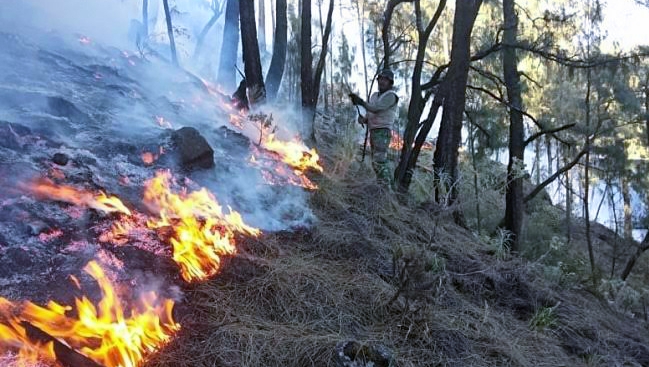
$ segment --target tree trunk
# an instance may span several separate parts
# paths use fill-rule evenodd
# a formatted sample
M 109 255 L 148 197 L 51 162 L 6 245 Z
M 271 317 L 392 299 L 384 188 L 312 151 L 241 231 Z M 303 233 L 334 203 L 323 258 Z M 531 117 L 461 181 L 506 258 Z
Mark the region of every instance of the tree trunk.
M 647 233 L 641 243 L 638 247 L 636 252 L 630 257 L 621 275 L 621 280 L 626 281 L 639 257 L 646 251 L 649 250 L 649 233 Z
M 590 67 L 587 71 L 587 88 L 585 101 L 586 115 L 586 137 L 585 146 L 586 152 L 584 166 L 584 197 L 583 201 L 584 207 L 584 211 L 586 236 L 589 258 L 591 269 L 591 274 L 594 287 L 597 285 L 592 239 L 591 233 L 590 212 L 589 204 L 590 202 L 589 194 L 590 188 L 589 180 L 590 160 L 590 147 L 591 143 L 590 134 L 591 105 L 590 101 L 591 85 L 591 71 Z
M 363 78 L 365 89 L 366 94 L 366 98 L 369 99 L 370 94 L 368 81 L 369 77 L 368 74 L 367 59 L 365 43 L 365 0 L 358 0 L 356 10 L 357 8 L 357 18 L 360 25 L 360 31 L 361 51 L 363 66 Z
M 252 105 L 263 103 L 266 97 L 266 93 L 263 78 L 256 29 L 254 4 L 254 0 L 240 0 L 239 5 L 242 49 L 243 55 L 244 67 L 249 103 Z
M 301 8 L 301 40 L 300 47 L 301 67 L 300 71 L 301 81 L 301 102 L 303 118 L 302 125 L 304 135 L 310 137 L 313 133 L 311 125 L 314 117 L 317 98 L 315 98 L 313 74 L 313 58 L 311 48 L 311 0 L 300 0 Z
M 417 53 L 412 76 L 411 97 L 408 110 L 407 122 L 403 136 L 403 144 L 401 150 L 399 163 L 394 174 L 395 182 L 399 191 L 403 193 L 407 192 L 410 184 L 421 146 L 413 146 L 416 136 L 418 141 L 424 142 L 430 130 L 445 96 L 445 85 L 444 81 L 435 95 L 431 109 L 435 114 L 429 113 L 429 117 L 420 125 L 420 121 L 426 102 L 422 96 L 421 79 L 424 59 L 426 52 L 428 39 L 433 29 L 436 25 L 446 4 L 446 0 L 441 0 L 433 17 L 424 30 L 421 26 L 418 29 L 419 41 L 417 47 Z M 415 3 L 417 24 L 421 24 L 421 14 L 419 1 Z
M 237 54 L 239 42 L 239 0 L 227 0 L 225 16 L 225 22 L 223 34 L 223 38 L 220 55 L 219 69 L 217 77 L 218 83 L 226 90 L 233 90 L 237 87 L 236 78 L 236 74 Z
M 625 177 L 621 177 L 621 188 L 623 200 L 624 224 L 624 237 L 627 241 L 631 241 L 633 238 L 632 232 L 633 228 L 632 219 L 631 196 L 629 184 Z
M 566 205 L 566 235 L 567 243 L 570 243 L 572 238 L 572 198 L 573 194 L 572 185 L 572 177 L 570 169 L 565 171 Z M 568 158 L 568 154 L 565 154 L 565 160 L 569 159 Z M 568 147 L 568 152 L 569 154 L 572 148 Z M 579 162 L 576 160 L 575 164 Z
M 384 56 L 382 64 L 383 64 L 383 68 L 390 67 L 390 59 L 392 51 L 390 46 L 389 39 L 389 26 L 391 21 L 393 10 L 394 12 L 395 7 L 401 3 L 418 1 L 420 0 L 389 0 L 386 6 L 383 18 L 382 31 L 382 37 Z
M 148 0 L 143 0 L 142 13 L 142 22 L 143 30 L 142 28 L 143 36 L 146 40 L 148 37 Z
M 300 47 L 301 63 L 301 81 L 303 124 L 304 131 L 309 140 L 315 140 L 313 125 L 315 115 L 315 111 L 319 95 L 320 84 L 325 64 L 328 45 L 328 40 L 331 33 L 331 28 L 334 5 L 334 0 L 330 0 L 326 24 L 323 38 L 321 51 L 316 68 L 314 73 L 312 62 L 313 58 L 311 52 L 311 2 L 307 0 L 300 1 L 302 5 L 301 22 L 301 43 Z
M 258 30 L 258 38 L 259 48 L 261 53 L 266 53 L 266 31 L 265 8 L 265 0 L 259 0 L 259 5 Z
M 270 101 L 274 101 L 276 97 L 280 87 L 285 67 L 287 47 L 287 29 L 288 25 L 287 18 L 287 0 L 276 0 L 276 24 L 273 48 L 273 53 L 269 69 L 266 78 L 267 96 Z
M 172 22 L 170 11 L 168 3 L 168 0 L 163 0 L 163 4 L 165 13 L 167 29 L 169 39 L 170 43 L 171 55 L 172 62 L 175 66 L 179 66 L 177 55 L 175 42 L 174 37 Z
M 504 45 L 503 50 L 503 73 L 508 96 L 510 125 L 509 144 L 509 159 L 507 171 L 506 205 L 505 214 L 505 227 L 512 235 L 510 244 L 512 252 L 518 252 L 520 245 L 524 213 L 523 180 L 520 170 L 524 161 L 524 127 L 522 111 L 522 100 L 519 73 L 517 69 L 517 60 L 516 51 L 513 45 L 517 44 L 517 34 L 518 18 L 516 13 L 514 0 L 503 0 L 504 31 L 503 36 Z
M 206 37 L 210 30 L 216 22 L 220 17 L 222 13 L 222 9 L 213 9 L 214 13 L 208 22 L 203 28 L 201 32 L 197 38 L 197 40 L 193 57 L 197 59 L 201 52 Z
M 456 204 L 458 197 L 458 157 L 461 140 L 461 133 L 466 94 L 465 96 L 470 60 L 470 44 L 472 31 L 482 0 L 466 0 L 456 2 L 453 29 L 451 59 L 448 71 L 444 81 L 446 97 L 443 104 L 443 112 L 434 158 L 435 173 L 438 183 L 444 175 L 449 179 L 440 184 L 445 186 L 445 191 L 450 192 L 448 205 Z M 454 213 L 456 221 L 462 222 L 460 209 L 456 208 Z M 437 186 L 435 200 L 441 201 L 441 191 Z

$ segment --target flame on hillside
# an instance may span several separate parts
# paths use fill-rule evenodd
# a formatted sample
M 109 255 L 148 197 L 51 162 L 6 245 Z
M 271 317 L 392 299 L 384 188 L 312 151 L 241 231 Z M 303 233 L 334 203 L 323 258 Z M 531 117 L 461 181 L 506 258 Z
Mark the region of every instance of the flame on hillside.
M 71 186 L 63 185 L 58 185 L 48 179 L 40 178 L 28 184 L 21 185 L 22 188 L 31 193 L 37 197 L 53 200 L 66 202 L 95 209 L 107 213 L 119 212 L 127 215 L 131 214 L 130 210 L 124 205 L 120 199 L 114 196 L 109 196 L 101 191 L 94 193 L 90 191 L 76 188 Z
M 237 212 L 230 209 L 228 214 L 224 214 L 222 208 L 211 193 L 205 188 L 188 193 L 186 189 L 182 189 L 179 193 L 174 193 L 171 188 L 172 178 L 170 171 L 159 171 L 155 177 L 145 183 L 144 203 L 160 218 L 151 218 L 146 224 L 151 228 L 171 228 L 173 233 L 170 239 L 173 249 L 173 259 L 181 268 L 181 275 L 186 282 L 204 279 L 217 273 L 220 267 L 221 257 L 225 255 L 232 255 L 236 253 L 235 240 L 235 235 L 240 234 L 258 236 L 260 231 L 243 223 L 241 215 Z
M 180 327 L 172 318 L 173 300 L 161 299 L 153 292 L 145 293 L 134 303 L 134 307 L 127 310 L 118 297 L 114 287 L 100 266 L 95 262 L 91 262 L 83 269 L 98 282 L 102 298 L 96 305 L 86 297 L 76 299 L 73 307 L 51 301 L 44 307 L 28 301 L 18 305 L 0 297 L 0 351 L 16 351 L 21 364 L 34 363 L 40 359 L 56 363 L 56 355 L 53 342 L 39 343 L 32 340 L 29 336 L 24 323 L 30 324 L 92 360 L 105 367 L 134 367 L 140 365 L 146 356 L 168 341 Z M 78 285 L 79 281 L 72 279 Z
M 396 150 L 401 150 L 403 146 L 403 140 L 401 136 L 396 132 L 395 131 L 391 131 L 391 141 L 389 147 L 390 148 Z M 423 146 L 422 144 L 421 150 L 434 150 L 434 145 L 429 142 L 424 142 Z

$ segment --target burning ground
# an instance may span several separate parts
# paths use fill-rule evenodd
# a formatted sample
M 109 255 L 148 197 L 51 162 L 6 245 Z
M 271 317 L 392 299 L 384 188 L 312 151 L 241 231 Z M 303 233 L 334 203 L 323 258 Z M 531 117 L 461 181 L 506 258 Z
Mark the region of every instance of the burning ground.
M 51 32 L 28 36 L 0 33 L 0 102 L 0 219 L 0 350 L 2 365 L 123 366 L 141 365 L 146 357 L 168 343 L 183 325 L 176 320 L 185 316 L 183 295 L 190 285 L 215 276 L 238 252 L 239 241 L 256 241 L 262 232 L 310 227 L 315 219 L 306 202 L 308 191 L 317 188 L 306 172 L 322 172 L 317 153 L 296 139 L 275 124 L 246 118 L 232 126 L 226 98 L 192 75 L 168 68 L 165 64 L 102 45 L 85 36 L 71 37 Z

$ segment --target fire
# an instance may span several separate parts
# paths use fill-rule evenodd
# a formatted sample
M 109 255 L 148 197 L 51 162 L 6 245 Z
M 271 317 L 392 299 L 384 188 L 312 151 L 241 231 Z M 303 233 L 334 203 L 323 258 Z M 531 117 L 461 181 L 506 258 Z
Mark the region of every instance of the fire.
M 24 322 L 30 324 L 74 350 L 103 366 L 110 367 L 134 367 L 139 365 L 147 355 L 166 343 L 180 327 L 172 318 L 173 300 L 159 299 L 155 293 L 149 292 L 141 296 L 132 309 L 127 310 L 119 299 L 113 285 L 98 264 L 94 261 L 87 264 L 84 270 L 98 282 L 102 298 L 95 306 L 87 297 L 77 298 L 73 307 L 51 301 L 44 307 L 28 301 L 19 305 L 0 297 L 0 317 L 3 321 L 0 325 L 0 350 L 17 350 L 21 361 L 28 363 L 41 358 L 55 363 L 57 357 L 52 342 L 41 343 L 35 342 L 29 337 Z
M 274 134 L 270 134 L 261 144 L 263 148 L 276 153 L 281 157 L 282 161 L 290 166 L 302 171 L 311 168 L 322 173 L 323 169 L 319 162 L 319 156 L 314 148 L 309 149 L 298 138 L 287 142 L 281 141 L 276 139 Z
M 157 160 L 158 156 L 150 152 L 144 152 L 141 154 L 141 158 L 145 165 L 150 165 L 154 163 Z
M 71 203 L 76 205 L 89 207 L 107 213 L 117 212 L 129 215 L 131 214 L 130 210 L 124 205 L 120 199 L 114 196 L 109 196 L 101 191 L 95 193 L 70 186 L 62 185 L 58 185 L 47 179 L 39 179 L 22 187 L 38 197 Z
M 397 150 L 401 150 L 403 146 L 403 140 L 400 135 L 396 132 L 395 131 L 391 131 L 391 141 L 389 147 L 391 149 Z M 421 150 L 432 150 L 434 149 L 434 145 L 429 142 L 424 142 L 423 146 L 422 144 Z
M 262 151 L 254 146 L 253 148 L 253 155 L 251 156 L 249 161 L 250 165 L 257 167 L 260 169 L 262 176 L 266 182 L 272 185 L 282 185 L 289 184 L 305 188 L 311 190 L 315 190 L 319 187 L 311 181 L 301 170 L 289 167 L 281 162 L 277 162 L 276 153 L 270 153 Z
M 260 231 L 243 223 L 240 214 L 230 209 L 228 214 L 224 214 L 222 208 L 211 193 L 205 188 L 189 193 L 184 188 L 179 194 L 173 193 L 171 189 L 172 177 L 170 171 L 159 171 L 155 177 L 145 183 L 144 203 L 160 217 L 149 220 L 146 224 L 151 228 L 158 228 L 171 227 L 174 232 L 170 239 L 173 249 L 173 259 L 181 268 L 181 275 L 185 281 L 191 281 L 204 279 L 217 273 L 220 267 L 221 256 L 235 254 L 236 250 L 234 237 L 237 233 L 258 236 Z

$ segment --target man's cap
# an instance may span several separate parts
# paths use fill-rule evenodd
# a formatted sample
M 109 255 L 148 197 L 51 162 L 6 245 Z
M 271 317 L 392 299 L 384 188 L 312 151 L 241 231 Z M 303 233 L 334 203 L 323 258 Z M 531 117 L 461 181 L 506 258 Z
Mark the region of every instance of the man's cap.
M 378 75 L 379 78 L 382 77 L 386 78 L 393 82 L 394 82 L 394 75 L 392 71 L 390 69 L 386 68 L 382 70 Z

